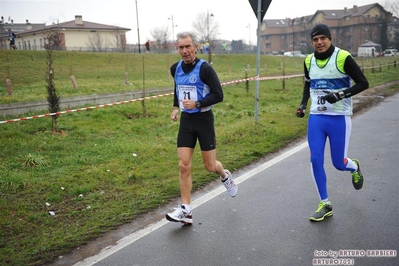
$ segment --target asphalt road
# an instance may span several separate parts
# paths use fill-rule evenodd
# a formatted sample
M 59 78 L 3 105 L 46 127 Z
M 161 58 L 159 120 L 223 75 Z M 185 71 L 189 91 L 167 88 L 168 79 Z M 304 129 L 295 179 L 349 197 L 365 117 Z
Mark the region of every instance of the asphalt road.
M 117 266 L 196 265 L 357 265 L 399 265 L 399 259 L 397 253 L 399 246 L 399 214 L 398 210 L 399 166 L 399 93 L 386 99 L 378 105 L 354 117 L 351 141 L 349 148 L 349 158 L 359 158 L 365 179 L 363 190 L 356 191 L 352 186 L 350 173 L 335 170 L 332 166 L 327 146 L 325 166 L 327 173 L 330 198 L 333 205 L 334 215 L 319 223 L 309 222 L 308 217 L 317 207 L 319 201 L 315 186 L 310 174 L 309 153 L 305 139 L 269 160 L 233 173 L 235 179 L 239 186 L 237 198 L 231 198 L 220 184 L 196 197 L 193 203 L 193 226 L 185 226 L 179 223 L 172 223 L 162 219 L 155 221 L 146 228 L 133 232 L 100 252 L 77 263 L 75 265 Z

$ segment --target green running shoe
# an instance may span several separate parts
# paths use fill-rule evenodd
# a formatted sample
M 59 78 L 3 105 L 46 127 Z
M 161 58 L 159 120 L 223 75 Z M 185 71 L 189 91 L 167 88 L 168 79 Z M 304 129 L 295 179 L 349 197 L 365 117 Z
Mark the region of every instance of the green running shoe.
M 324 220 L 325 217 L 328 217 L 333 215 L 332 206 L 330 200 L 327 205 L 325 203 L 321 201 L 319 204 L 318 208 L 314 214 L 310 216 L 309 220 L 317 222 Z
M 362 188 L 364 180 L 363 176 L 360 169 L 360 164 L 359 160 L 355 159 L 352 159 L 352 160 L 358 167 L 357 171 L 351 173 L 352 177 L 352 183 L 354 187 L 356 190 L 360 190 Z

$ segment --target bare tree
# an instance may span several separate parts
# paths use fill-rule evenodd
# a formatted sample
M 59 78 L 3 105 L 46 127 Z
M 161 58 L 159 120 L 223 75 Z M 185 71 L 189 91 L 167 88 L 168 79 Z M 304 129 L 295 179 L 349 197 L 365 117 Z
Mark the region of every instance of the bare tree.
M 92 47 L 93 51 L 101 51 L 103 46 L 103 40 L 99 32 L 96 32 L 96 33 L 89 36 L 89 41 L 88 45 L 90 45 Z
M 65 47 L 65 43 L 64 34 L 61 33 L 59 29 L 51 29 L 43 33 L 44 45 L 45 49 L 60 50 Z
M 157 49 L 167 49 L 168 47 L 168 39 L 170 35 L 169 28 L 166 26 L 162 27 L 160 27 L 156 28 L 150 32 L 155 41 L 155 43 L 153 43 L 153 46 Z
M 121 50 L 121 39 L 119 30 L 116 28 L 115 28 L 112 33 L 113 33 L 115 46 L 116 50 L 119 51 Z
M 200 41 L 206 42 L 207 41 L 211 42 L 216 39 L 219 34 L 219 24 L 214 18 L 213 14 L 212 14 L 208 12 L 198 13 L 192 25 Z
M 399 15 L 399 2 L 396 0 L 386 0 L 384 3 L 384 7 L 387 11 L 391 12 L 394 16 L 398 17 Z

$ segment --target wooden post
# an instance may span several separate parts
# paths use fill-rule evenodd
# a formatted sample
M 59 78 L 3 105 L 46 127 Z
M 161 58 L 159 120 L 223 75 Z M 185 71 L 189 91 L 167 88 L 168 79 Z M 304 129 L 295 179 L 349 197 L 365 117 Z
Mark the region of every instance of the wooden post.
M 72 74 L 70 77 L 70 78 L 73 85 L 73 88 L 77 89 L 76 88 L 78 87 L 76 81 L 75 82 L 75 78 Z
M 285 89 L 285 65 L 286 64 L 282 63 L 282 70 L 283 68 L 282 76 L 283 74 L 282 85 L 284 91 Z
M 128 85 L 128 72 L 125 72 L 125 85 Z
M 246 71 L 246 77 L 245 75 L 246 79 L 246 90 L 248 96 L 249 90 L 249 84 L 248 75 L 248 71 Z
M 10 94 L 11 96 L 13 92 L 12 89 L 11 80 L 10 79 L 6 79 L 6 83 L 9 96 Z

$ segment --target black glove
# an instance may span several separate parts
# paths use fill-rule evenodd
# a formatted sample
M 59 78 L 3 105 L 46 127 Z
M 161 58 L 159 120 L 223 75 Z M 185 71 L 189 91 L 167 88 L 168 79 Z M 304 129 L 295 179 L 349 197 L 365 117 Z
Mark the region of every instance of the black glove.
M 325 90 L 322 91 L 328 94 L 326 95 L 321 97 L 321 99 L 326 101 L 330 103 L 331 104 L 335 103 L 340 100 L 342 99 L 339 95 L 339 93 L 337 92 L 335 93 Z
M 304 110 L 306 109 L 306 105 L 301 104 L 298 108 L 296 112 L 296 116 L 301 118 L 305 116 Z

